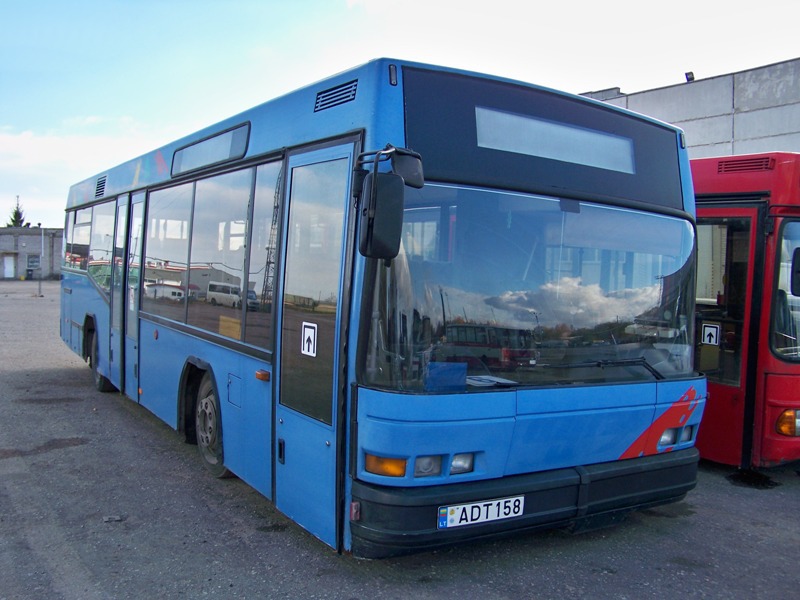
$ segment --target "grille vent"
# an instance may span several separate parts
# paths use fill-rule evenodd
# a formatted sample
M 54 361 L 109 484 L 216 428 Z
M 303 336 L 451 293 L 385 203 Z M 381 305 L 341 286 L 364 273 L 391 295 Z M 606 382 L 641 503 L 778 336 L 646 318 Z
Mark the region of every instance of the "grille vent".
M 98 178 L 96 182 L 95 198 L 102 198 L 105 194 L 106 183 L 107 179 L 107 174 Z
M 314 112 L 325 110 L 355 100 L 358 81 L 354 80 L 336 87 L 318 93 L 316 99 Z
M 720 160 L 718 164 L 718 174 L 748 172 L 765 171 L 774 169 L 775 159 L 771 157 L 760 157 L 758 158 L 734 159 L 724 160 Z

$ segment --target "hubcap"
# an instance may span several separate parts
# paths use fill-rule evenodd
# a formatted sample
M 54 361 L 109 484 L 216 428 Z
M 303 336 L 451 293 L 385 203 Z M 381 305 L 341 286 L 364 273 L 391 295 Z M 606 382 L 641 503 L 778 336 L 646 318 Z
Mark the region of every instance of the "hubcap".
M 210 395 L 198 400 L 197 409 L 197 435 L 199 443 L 206 448 L 212 448 L 216 445 L 217 427 L 217 418 L 213 396 Z

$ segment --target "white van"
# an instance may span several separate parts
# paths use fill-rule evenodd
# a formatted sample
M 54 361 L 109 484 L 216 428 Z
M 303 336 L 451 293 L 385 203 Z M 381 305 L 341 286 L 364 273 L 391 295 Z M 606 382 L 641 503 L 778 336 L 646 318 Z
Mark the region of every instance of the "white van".
M 170 300 L 178 302 L 182 301 L 184 297 L 184 290 L 178 283 L 145 283 L 144 290 L 145 296 L 150 298 Z
M 208 288 L 206 297 L 206 301 L 212 305 L 221 305 L 235 307 L 241 307 L 241 297 L 239 287 L 232 284 L 216 282 L 210 282 Z

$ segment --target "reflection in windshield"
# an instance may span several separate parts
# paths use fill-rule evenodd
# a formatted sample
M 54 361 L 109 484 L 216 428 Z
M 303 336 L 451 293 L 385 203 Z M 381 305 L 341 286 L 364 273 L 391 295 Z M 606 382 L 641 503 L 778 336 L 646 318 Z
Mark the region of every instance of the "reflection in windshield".
M 676 218 L 568 200 L 428 184 L 422 190 L 407 191 L 401 251 L 390 265 L 375 263 L 374 284 L 367 286 L 364 301 L 369 303 L 368 345 L 364 350 L 359 379 L 367 385 L 413 391 L 453 391 L 491 386 L 542 385 L 648 380 L 681 377 L 692 373 L 692 333 L 691 302 L 694 293 L 693 230 L 689 222 Z

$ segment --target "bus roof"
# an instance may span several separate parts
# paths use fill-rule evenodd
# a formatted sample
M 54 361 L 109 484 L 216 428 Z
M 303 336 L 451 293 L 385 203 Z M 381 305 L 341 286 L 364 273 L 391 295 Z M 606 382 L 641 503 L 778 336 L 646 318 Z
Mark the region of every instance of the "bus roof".
M 394 127 L 394 131 L 402 131 L 403 123 L 397 121 L 403 110 L 402 86 L 397 85 L 403 68 L 408 67 L 476 77 L 544 91 L 612 112 L 635 115 L 637 119 L 679 132 L 679 128 L 610 104 L 528 83 L 491 75 L 444 67 L 384 58 L 379 58 L 273 99 L 95 175 L 71 186 L 66 209 L 88 205 L 124 192 L 133 191 L 179 179 L 185 174 L 236 160 L 279 154 L 286 148 L 355 131 Z M 379 101 L 395 107 L 396 111 L 375 111 L 374 104 Z M 326 112 L 331 108 L 349 105 L 347 111 Z M 182 165 L 176 169 L 176 161 L 179 157 Z
M 774 197 L 780 197 L 779 202 L 788 203 L 792 200 L 798 202 L 797 192 L 800 187 L 800 153 L 786 152 L 769 152 L 691 159 L 691 168 L 696 196 L 713 196 L 739 194 L 769 194 Z

